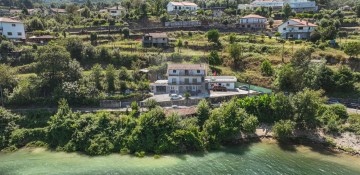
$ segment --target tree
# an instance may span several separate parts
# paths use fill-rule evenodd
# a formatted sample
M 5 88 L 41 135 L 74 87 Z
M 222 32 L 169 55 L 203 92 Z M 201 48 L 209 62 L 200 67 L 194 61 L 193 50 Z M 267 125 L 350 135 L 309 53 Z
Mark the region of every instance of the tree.
M 91 78 L 94 83 L 95 83 L 95 87 L 99 90 L 100 90 L 104 89 L 102 87 L 102 82 L 103 70 L 100 64 L 96 64 L 92 67 L 91 72 Z
M 147 110 L 151 110 L 157 107 L 158 105 L 157 101 L 154 99 L 149 99 L 145 101 L 145 106 L 149 109 Z
M 127 69 L 125 67 L 121 67 L 119 70 L 118 76 L 119 80 L 126 81 L 130 79 L 130 75 L 127 73 Z
M 273 28 L 274 21 L 273 18 L 269 18 L 268 22 L 271 29 L 272 28 Z
M 289 120 L 280 120 L 280 121 L 275 123 L 272 128 L 272 131 L 275 137 L 280 139 L 281 140 L 285 139 L 293 135 L 293 133 L 295 129 L 295 123 L 293 121 Z
M 274 122 L 281 120 L 293 120 L 293 114 L 294 116 L 293 110 L 294 110 L 290 102 L 290 99 L 282 93 L 276 93 L 271 99 L 271 108 L 274 113 Z
M 325 102 L 326 98 L 322 97 L 323 93 L 322 91 L 314 91 L 307 88 L 306 88 L 301 92 L 299 92 L 291 98 L 292 104 L 294 108 L 295 115 L 295 119 L 297 123 L 300 127 L 307 128 L 315 128 L 318 124 L 317 119 L 317 115 L 321 105 Z
M 242 132 L 243 131 L 246 133 L 254 133 L 259 124 L 258 118 L 253 115 L 248 115 L 248 116 L 244 118 L 242 124 L 241 123 L 242 128 Z
M 85 18 L 89 18 L 91 14 L 91 12 L 89 8 L 91 8 L 86 6 L 85 6 L 83 10 L 81 12 L 81 16 Z
M 182 46 L 183 48 L 183 43 L 181 39 L 178 39 L 176 45 L 178 47 L 178 51 L 180 54 L 181 51 Z
M 52 92 L 54 88 L 58 86 L 64 82 L 72 82 L 76 81 L 80 79 L 82 75 L 82 69 L 77 61 L 71 59 L 69 52 L 66 51 L 64 47 L 59 46 L 55 45 L 48 45 L 39 49 L 37 59 L 36 67 L 36 71 L 37 75 L 41 78 L 46 88 L 45 90 Z
M 357 3 L 355 11 L 356 13 L 356 15 L 359 19 L 360 17 L 360 3 Z
M 93 32 L 90 34 L 90 40 L 92 45 L 97 45 L 97 40 L 98 36 L 97 38 L 97 33 Z
M 273 73 L 273 69 L 270 62 L 268 61 L 270 60 L 266 60 L 262 62 L 261 67 L 261 71 L 263 75 L 267 76 L 271 76 Z
M 214 51 L 211 51 L 208 60 L 209 58 L 209 64 L 212 65 L 222 65 L 223 63 L 222 57 L 221 59 L 220 56 L 219 56 L 217 51 L 213 50 Z
M 80 38 L 68 38 L 66 41 L 66 49 L 70 52 L 71 58 L 73 58 L 77 60 L 81 60 L 82 54 L 81 54 L 83 50 L 84 47 L 83 42 Z
M 202 100 L 201 100 L 197 106 L 197 109 L 196 113 L 198 120 L 198 125 L 202 128 L 205 122 L 209 117 L 210 113 L 210 107 L 208 102 L 204 99 Z
M 228 49 L 228 51 L 230 55 L 230 56 L 234 61 L 238 61 L 239 60 L 242 53 L 240 46 L 237 44 L 231 44 Z
M 321 37 L 322 37 L 320 32 L 316 29 L 314 30 L 310 33 L 310 41 L 314 43 L 321 39 Z
M 280 32 L 276 32 L 275 35 L 276 39 L 277 38 L 281 36 L 281 33 Z
M 113 65 L 111 64 L 109 64 L 106 69 L 105 76 L 106 76 L 107 88 L 107 92 L 109 93 L 113 93 L 115 91 L 115 87 L 116 71 Z
M 235 43 L 236 39 L 236 35 L 233 33 L 232 32 L 229 36 L 229 43 L 231 44 Z
M 290 5 L 287 3 L 283 6 L 282 10 L 284 14 L 284 19 L 286 20 L 290 18 L 288 17 L 290 17 L 292 13 L 292 9 Z
M 74 14 L 72 15 L 76 14 L 77 10 L 79 10 L 79 7 L 75 4 L 70 4 L 66 6 L 66 12 L 70 14 Z
M 219 43 L 219 39 L 220 35 L 219 31 L 215 29 L 211 29 L 213 30 L 209 30 L 207 33 L 207 37 L 209 42 L 218 43 Z
M 346 66 L 343 66 L 339 68 L 339 71 L 335 73 L 334 78 L 335 84 L 337 89 L 340 89 L 344 91 L 350 91 L 354 90 L 354 85 L 355 79 L 353 74 L 350 68 Z
M 15 48 L 15 47 L 12 42 L 4 40 L 2 40 L 0 44 L 0 60 L 4 58 L 5 59 L 7 59 L 9 53 L 13 51 Z
M 0 107 L 0 145 L 0 149 L 2 149 L 8 146 L 10 138 L 11 133 L 19 127 L 17 123 L 22 117 L 13 113 L 12 113 L 4 108 Z
M 356 56 L 360 55 L 360 42 L 348 42 L 350 43 L 346 43 L 344 46 L 344 52 L 350 56 L 351 57 L 358 57 Z
M 124 38 L 129 38 L 130 34 L 130 29 L 126 27 L 122 29 L 122 31 Z

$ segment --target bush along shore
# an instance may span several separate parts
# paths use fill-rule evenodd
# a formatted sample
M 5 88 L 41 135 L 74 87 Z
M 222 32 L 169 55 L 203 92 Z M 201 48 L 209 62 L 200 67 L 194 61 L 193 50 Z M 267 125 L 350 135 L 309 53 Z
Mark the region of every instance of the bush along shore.
M 198 105 L 196 115 L 192 117 L 181 117 L 175 113 L 166 116 L 164 111 L 155 104 L 149 106 L 149 112 L 140 113 L 139 108 L 135 103 L 131 106 L 132 112 L 125 114 L 115 114 L 107 112 L 87 113 L 72 112 L 66 100 L 61 100 L 56 115 L 45 111 L 36 111 L 20 114 L 16 114 L 0 107 L 0 148 L 4 151 L 13 151 L 25 146 L 37 146 L 46 147 L 53 150 L 71 152 L 80 152 L 90 155 L 104 155 L 113 153 L 132 154 L 141 157 L 148 154 L 183 153 L 216 149 L 225 144 L 235 142 L 249 135 L 256 134 L 259 123 L 263 125 L 272 126 L 271 135 L 275 138 L 284 141 L 297 135 L 297 131 L 308 132 L 317 135 L 316 130 L 321 130 L 327 134 L 338 134 L 349 132 L 359 134 L 360 116 L 349 116 L 344 106 L 338 104 L 332 105 L 325 104 L 326 99 L 321 91 L 315 91 L 307 89 L 288 96 L 281 94 L 265 95 L 257 97 L 239 99 L 235 98 L 222 104 L 219 108 L 212 108 L 206 100 L 202 100 Z

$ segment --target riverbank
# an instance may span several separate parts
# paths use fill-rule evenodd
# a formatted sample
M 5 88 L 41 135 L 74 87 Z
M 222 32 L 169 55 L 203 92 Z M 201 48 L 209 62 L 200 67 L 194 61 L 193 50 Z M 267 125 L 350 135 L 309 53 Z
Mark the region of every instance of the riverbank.
M 219 150 L 202 153 L 178 154 L 174 154 L 164 155 L 159 158 L 152 156 L 147 156 L 140 158 L 129 155 L 112 154 L 105 156 L 97 156 L 93 157 L 77 153 L 55 152 L 40 148 L 29 148 L 21 149 L 14 153 L 0 154 L 0 174 L 5 175 L 18 175 L 22 174 L 31 175 L 57 175 L 68 174 L 70 175 L 83 174 L 152 174 L 156 175 L 169 174 L 271 174 L 340 174 L 355 175 L 360 173 L 360 158 L 344 154 L 315 149 L 320 147 L 299 145 L 283 145 L 277 144 L 276 140 L 263 138 L 261 142 L 251 142 L 238 145 L 228 146 L 223 146 Z
M 303 131 L 305 130 L 297 130 L 294 132 L 294 136 L 282 144 L 300 144 L 298 143 L 316 146 L 321 146 L 332 151 L 347 153 L 353 155 L 360 156 L 360 136 L 353 133 L 348 132 L 342 133 L 338 135 L 332 135 L 326 134 L 321 130 Z M 272 129 L 271 131 L 271 126 L 264 124 L 257 128 L 255 134 L 247 135 L 244 139 L 247 137 L 255 139 L 257 138 L 261 140 L 271 140 L 274 142 L 279 142 L 273 136 Z

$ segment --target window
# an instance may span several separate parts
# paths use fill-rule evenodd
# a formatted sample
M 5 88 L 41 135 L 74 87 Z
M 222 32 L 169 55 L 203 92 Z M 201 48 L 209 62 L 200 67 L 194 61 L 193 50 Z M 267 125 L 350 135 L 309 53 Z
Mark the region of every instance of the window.
M 7 34 L 8 36 L 12 36 L 12 32 L 8 32 Z
M 172 78 L 172 83 L 175 84 L 176 82 L 176 78 Z
M 230 86 L 230 84 L 228 83 L 226 83 L 226 86 Z
M 22 36 L 22 33 L 20 32 L 16 33 L 19 35 L 17 36 Z
M 299 27 L 299 30 L 303 30 L 303 27 Z
M 200 72 L 200 70 L 197 70 L 198 75 Z
M 117 13 L 117 11 L 111 11 L 111 13 Z
M 173 70 L 173 73 L 176 73 L 176 70 Z
M 286 30 L 286 28 L 283 28 L 283 30 Z
M 12 24 L 12 27 L 16 27 L 16 24 Z
M 197 78 L 193 78 L 192 82 L 193 84 L 197 84 Z

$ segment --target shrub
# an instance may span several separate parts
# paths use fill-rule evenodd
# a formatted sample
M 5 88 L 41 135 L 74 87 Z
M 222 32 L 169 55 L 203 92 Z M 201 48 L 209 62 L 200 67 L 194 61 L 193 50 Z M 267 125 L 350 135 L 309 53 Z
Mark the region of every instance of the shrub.
M 261 67 L 261 71 L 263 75 L 269 76 L 273 75 L 273 71 L 274 72 L 270 62 L 267 60 L 266 60 L 262 62 Z
M 295 40 L 295 44 L 301 44 L 302 42 L 302 40 Z
M 293 121 L 289 120 L 281 120 L 278 122 L 276 122 L 272 128 L 273 133 L 274 137 L 281 139 L 284 139 L 288 137 L 292 136 L 295 128 L 295 123 Z
M 121 156 L 122 155 L 125 155 L 130 153 L 130 150 L 127 148 L 122 148 L 120 151 Z
M 143 151 L 139 151 L 141 152 L 135 152 L 135 156 L 138 157 L 142 158 L 143 157 L 145 156 L 145 152 Z

